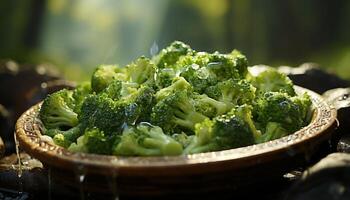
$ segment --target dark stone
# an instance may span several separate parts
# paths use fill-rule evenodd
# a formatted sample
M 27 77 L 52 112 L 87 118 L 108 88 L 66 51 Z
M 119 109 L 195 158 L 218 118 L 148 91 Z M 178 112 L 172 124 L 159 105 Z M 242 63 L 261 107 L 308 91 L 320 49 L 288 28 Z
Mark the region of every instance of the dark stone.
M 305 63 L 295 68 L 286 66 L 282 66 L 277 69 L 282 72 L 288 75 L 288 77 L 292 80 L 294 84 L 314 91 L 321 94 L 328 90 L 336 88 L 345 87 L 350 87 L 350 82 L 342 79 L 335 75 L 320 69 L 318 65 L 313 63 Z
M 337 110 L 337 118 L 339 122 L 339 126 L 337 131 L 340 135 L 344 135 L 349 134 L 350 126 L 350 88 L 336 88 L 338 89 L 333 89 L 328 91 L 323 94 L 323 96 L 327 102 L 334 106 Z
M 327 200 L 341 200 L 350 199 L 350 155 L 343 153 L 335 153 L 329 155 L 323 159 L 315 165 L 304 172 L 302 178 L 294 184 L 292 188 L 288 191 L 286 199 L 289 200 L 306 200 L 310 199 Z
M 345 135 L 341 136 L 341 137 L 337 145 L 337 151 L 340 152 L 346 153 L 350 153 L 350 135 Z

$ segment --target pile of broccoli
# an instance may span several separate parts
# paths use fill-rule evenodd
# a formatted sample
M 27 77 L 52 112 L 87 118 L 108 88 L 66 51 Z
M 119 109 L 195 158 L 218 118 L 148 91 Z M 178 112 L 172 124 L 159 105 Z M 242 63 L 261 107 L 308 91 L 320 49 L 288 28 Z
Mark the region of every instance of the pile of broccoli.
M 44 133 L 53 138 L 54 143 L 75 152 L 80 152 L 124 156 L 165 156 L 182 155 L 230 149 L 265 142 L 285 136 L 294 132 L 307 125 L 312 113 L 310 97 L 306 94 L 296 95 L 291 80 L 285 75 L 271 68 L 255 76 L 251 75 L 248 70 L 248 63 L 246 57 L 236 50 L 228 54 L 198 52 L 181 42 L 175 41 L 151 59 L 145 57 L 141 57 L 126 66 L 121 68 L 114 65 L 102 65 L 97 67 L 93 73 L 90 82 L 83 83 L 73 90 L 62 90 L 48 96 L 44 101 L 40 110 L 39 116 L 45 128 Z

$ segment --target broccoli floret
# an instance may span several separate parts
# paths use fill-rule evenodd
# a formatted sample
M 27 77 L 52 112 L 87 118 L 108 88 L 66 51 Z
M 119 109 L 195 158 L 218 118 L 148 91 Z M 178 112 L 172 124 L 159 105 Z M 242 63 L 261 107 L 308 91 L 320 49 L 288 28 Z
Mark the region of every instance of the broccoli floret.
M 152 106 L 154 102 L 154 92 L 153 88 L 146 86 L 142 86 L 129 94 L 120 98 L 119 100 L 115 101 L 108 96 L 106 94 L 102 93 L 98 95 L 91 95 L 86 98 L 82 106 L 81 110 L 81 114 L 79 115 L 79 119 L 85 126 L 85 128 L 89 127 L 91 128 L 96 127 L 103 131 L 108 137 L 113 133 L 120 133 L 122 129 L 123 123 L 129 124 L 133 124 L 139 121 L 150 121 L 150 115 Z
M 122 81 L 118 80 L 113 80 L 101 93 L 105 94 L 110 98 L 114 100 L 119 100 L 122 96 L 122 90 L 128 91 L 127 90 L 127 88 L 123 88 L 124 85 L 124 87 L 126 86 Z M 138 85 L 137 86 L 138 88 Z
M 67 148 L 71 143 L 75 142 L 77 138 L 81 135 L 81 131 L 80 126 L 76 126 L 67 130 L 51 129 L 46 130 L 44 133 L 49 136 L 53 138 L 54 143 L 60 146 Z
M 254 118 L 260 123 L 264 126 L 266 126 L 268 122 L 275 122 L 279 123 L 290 133 L 294 132 L 300 129 L 304 125 L 307 114 L 310 108 L 311 103 L 310 99 L 308 95 L 292 97 L 285 93 L 277 92 L 267 92 L 260 98 L 256 101 L 254 111 Z
M 102 65 L 98 67 L 97 67 L 95 71 L 93 73 L 91 80 L 91 84 L 92 90 L 98 93 L 100 92 L 108 86 L 113 80 L 117 80 L 126 81 L 127 77 L 125 72 L 125 68 L 119 68 L 115 65 Z
M 39 116 L 44 125 L 48 129 L 65 129 L 68 127 L 73 127 L 78 124 L 77 113 L 73 111 L 75 106 L 74 101 L 72 96 L 73 92 L 65 89 L 63 89 L 48 96 L 44 101 L 39 112 Z
M 266 130 L 265 131 L 256 141 L 257 143 L 261 143 L 277 139 L 285 136 L 289 134 L 288 131 L 287 131 L 283 128 L 281 124 L 274 122 L 268 122 L 266 126 Z
M 72 142 L 68 141 L 63 134 L 59 133 L 57 134 L 53 137 L 53 139 L 54 143 L 59 146 L 66 148 L 68 148 Z
M 150 121 L 150 117 L 152 110 L 152 108 L 155 102 L 154 96 L 155 90 L 151 87 L 145 86 L 141 86 L 138 90 L 131 94 L 121 99 L 127 106 L 125 108 L 125 121 L 129 124 L 134 124 L 137 122 L 148 122 Z
M 191 88 L 191 86 L 185 79 L 181 77 L 178 77 L 174 79 L 173 83 L 169 86 L 165 88 L 161 89 L 157 92 L 156 92 L 155 96 L 157 101 L 159 101 L 165 98 L 171 94 L 175 93 L 176 91 L 180 91 L 185 90 Z
M 250 107 L 245 105 L 233 109 L 233 110 L 226 114 L 215 118 L 212 120 L 207 119 L 202 122 L 195 125 L 195 136 L 193 137 L 191 142 L 184 151 L 185 154 L 189 154 L 205 152 L 222 150 L 246 146 L 254 144 L 256 139 L 260 137 L 260 132 L 251 124 L 252 120 L 250 114 Z
M 74 112 L 79 113 L 82 105 L 85 99 L 88 95 L 92 93 L 91 85 L 90 82 L 84 82 L 80 84 L 73 90 L 72 98 L 73 96 L 75 103 Z
M 126 70 L 128 78 L 128 81 L 131 82 L 139 84 L 151 85 L 154 84 L 154 77 L 156 68 L 154 64 L 147 58 L 143 56 L 138 59 L 132 63 L 126 66 Z
M 205 91 L 208 96 L 226 104 L 229 108 L 233 108 L 236 105 L 241 105 L 246 103 L 249 104 L 254 100 L 256 88 L 253 87 L 250 83 L 245 80 L 231 79 L 224 81 L 218 83 L 217 85 L 209 87 Z
M 153 59 L 159 69 L 166 68 L 172 68 L 172 64 L 173 65 L 178 61 L 180 57 L 188 54 L 192 54 L 194 52 L 193 51 L 190 46 L 179 41 L 174 41 L 172 44 L 164 49 Z
M 177 70 L 176 70 L 172 68 L 161 68 L 163 69 L 158 69 L 156 70 L 155 79 L 156 86 L 160 89 L 170 86 L 172 83 L 174 78 L 178 76 L 177 73 L 178 73 Z
M 114 155 L 133 156 L 169 156 L 178 155 L 182 154 L 183 149 L 181 144 L 176 141 L 171 137 L 163 133 L 162 128 L 155 126 L 151 126 L 144 123 L 140 123 L 137 127 L 126 128 L 123 132 L 121 139 L 114 149 L 113 153 Z
M 181 72 L 180 76 L 184 77 L 193 87 L 194 91 L 195 91 L 201 94 L 205 91 L 205 89 L 216 84 L 218 81 L 215 74 L 212 73 L 208 68 L 204 67 L 200 67 L 200 66 L 196 64 L 192 64 L 186 67 L 185 67 L 183 71 Z
M 236 51 L 232 52 L 234 53 L 228 54 L 221 54 L 217 52 L 213 53 L 214 54 L 209 54 L 209 60 L 207 64 L 207 68 L 214 73 L 219 81 L 222 81 L 227 80 L 231 78 L 240 78 L 238 79 L 245 78 L 245 77 L 247 73 L 247 61 L 245 57 L 243 55 Z
M 125 109 L 128 104 L 123 101 L 114 101 L 105 94 L 99 95 L 89 95 L 85 100 L 81 108 L 81 112 L 79 116 L 78 115 L 79 120 L 83 125 L 83 129 L 97 127 L 102 131 L 108 136 L 112 135 L 113 133 L 117 133 L 121 132 L 122 127 L 125 121 Z
M 284 74 L 277 71 L 276 69 L 272 68 L 268 68 L 268 69 L 262 72 L 258 75 L 257 76 L 252 78 L 252 84 L 256 87 L 259 94 L 263 94 L 267 92 L 284 92 L 290 95 L 290 96 L 294 96 L 295 94 L 295 90 L 294 90 L 292 81 Z
M 296 96 L 292 97 L 292 101 L 299 106 L 300 110 L 301 117 L 303 120 L 304 121 L 303 126 L 304 126 L 308 125 L 311 120 L 313 111 L 312 108 L 312 102 L 310 96 L 306 93 L 303 94 L 298 96 Z
M 209 97 L 205 94 L 199 95 L 200 94 L 196 94 L 192 96 L 193 100 L 193 105 L 194 103 L 195 110 L 201 113 L 210 118 L 212 118 L 223 114 L 229 111 L 230 107 L 226 104 Z
M 97 128 L 93 128 L 85 130 L 84 135 L 78 138 L 76 143 L 71 143 L 68 149 L 68 150 L 76 152 L 83 152 L 99 154 L 111 154 L 112 152 L 112 148 L 114 141 L 115 136 L 108 137 L 105 135 L 103 131 L 101 131 Z
M 233 61 L 233 63 L 235 67 L 238 71 L 239 74 L 241 78 L 246 78 L 248 74 L 248 61 L 246 57 L 239 51 L 238 50 L 234 50 L 228 55 Z
M 151 119 L 151 123 L 162 127 L 164 131 L 168 132 L 172 132 L 173 129 L 178 126 L 185 129 L 194 131 L 194 125 L 202 121 L 208 117 L 196 111 L 194 105 L 192 104 L 192 100 L 189 96 L 188 91 L 184 90 L 182 91 L 177 91 L 174 93 L 169 95 L 155 105 L 152 110 Z

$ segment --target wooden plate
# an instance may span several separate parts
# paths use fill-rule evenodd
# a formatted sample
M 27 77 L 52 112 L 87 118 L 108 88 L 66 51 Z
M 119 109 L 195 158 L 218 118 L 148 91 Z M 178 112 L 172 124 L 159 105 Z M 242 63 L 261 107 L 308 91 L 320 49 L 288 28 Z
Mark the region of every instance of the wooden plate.
M 16 126 L 16 135 L 21 148 L 31 155 L 58 172 L 59 176 L 65 181 L 73 180 L 74 174 L 87 174 L 93 177 L 91 187 L 103 191 L 108 183 L 103 183 L 98 179 L 105 177 L 117 178 L 118 191 L 123 194 L 140 196 L 150 195 L 190 194 L 235 189 L 262 180 L 267 180 L 272 177 L 281 175 L 296 166 L 298 162 L 306 159 L 312 155 L 321 143 L 329 139 L 336 125 L 336 110 L 326 103 L 318 94 L 300 87 L 295 87 L 298 93 L 306 92 L 310 94 L 315 109 L 312 121 L 308 126 L 286 137 L 260 144 L 229 150 L 184 156 L 164 157 L 119 157 L 70 152 L 52 143 L 42 136 L 42 125 L 38 117 L 38 113 L 41 104 L 35 105 L 23 114 L 18 120 Z

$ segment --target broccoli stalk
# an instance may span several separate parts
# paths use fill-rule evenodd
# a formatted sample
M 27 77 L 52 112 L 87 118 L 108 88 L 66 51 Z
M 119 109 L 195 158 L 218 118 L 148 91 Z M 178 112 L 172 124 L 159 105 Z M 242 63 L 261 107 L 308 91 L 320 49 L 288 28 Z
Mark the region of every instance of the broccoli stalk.
M 169 136 L 164 134 L 161 128 L 156 126 L 151 126 L 143 124 L 139 124 L 137 127 L 127 128 L 124 130 L 120 141 L 114 149 L 113 154 L 118 155 L 131 156 L 129 155 L 144 156 L 175 155 L 179 155 L 183 152 L 182 145 Z
M 81 134 L 80 126 L 78 124 L 78 126 L 71 128 L 65 131 L 64 131 L 57 129 L 49 129 L 45 131 L 45 134 L 53 138 L 54 143 L 58 145 L 66 148 L 70 146 L 69 145 L 76 141 L 76 140 Z
M 68 127 L 73 127 L 78 124 L 77 113 L 74 112 L 74 100 L 72 96 L 72 91 L 64 89 L 48 96 L 44 101 L 39 112 L 39 116 L 44 125 L 48 129 L 60 129 Z
M 256 141 L 257 143 L 261 143 L 277 139 L 285 136 L 289 134 L 288 131 L 287 131 L 283 128 L 281 124 L 274 122 L 270 122 L 266 124 L 266 129 L 265 133 L 260 136 Z
M 229 108 L 226 103 L 221 102 L 209 97 L 205 94 L 201 94 L 203 95 L 194 95 L 193 98 L 194 102 L 195 110 L 203 114 L 208 117 L 212 118 L 216 116 L 221 115 L 225 113 L 229 110 Z

